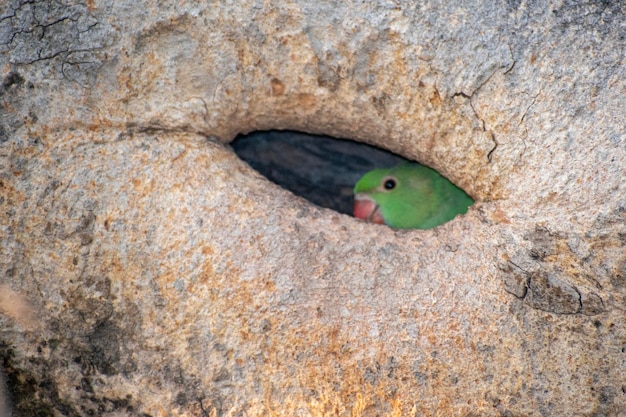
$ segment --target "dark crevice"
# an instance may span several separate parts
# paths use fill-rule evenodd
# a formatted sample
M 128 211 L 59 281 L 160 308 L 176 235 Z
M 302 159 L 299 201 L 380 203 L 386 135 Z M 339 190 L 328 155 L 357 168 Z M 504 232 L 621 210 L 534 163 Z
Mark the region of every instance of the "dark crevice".
M 497 140 L 496 139 L 495 135 L 493 132 L 489 132 L 491 137 L 491 139 L 494 144 L 493 148 L 488 152 L 487 157 L 489 163 L 493 162 L 492 161 L 493 154 L 496 150 L 499 144 Z
M 519 121 L 518 125 L 521 125 L 529 111 L 532 106 L 536 103 L 537 99 L 541 93 L 541 89 L 533 98 L 532 102 L 528 105 Z
M 516 64 L 516 60 L 514 58 L 513 48 L 512 48 L 511 44 L 507 44 L 508 49 L 511 56 L 511 64 L 509 67 L 504 70 L 503 75 L 506 75 L 512 71 Z
M 479 122 L 482 130 L 484 132 L 489 136 L 494 145 L 490 150 L 487 155 L 487 159 L 490 164 L 493 158 L 494 153 L 498 147 L 499 143 L 496 139 L 495 135 L 492 130 L 487 129 L 485 120 L 480 116 L 474 106 L 472 99 L 473 95 L 469 95 L 463 92 L 458 92 L 453 95 L 453 97 L 462 97 L 467 99 L 474 115 Z M 488 80 L 486 80 L 479 88 L 483 86 Z
M 209 413 L 208 412 L 205 408 L 201 399 L 198 399 L 199 406 L 203 417 L 209 417 Z
M 393 166 L 407 159 L 385 150 L 362 143 L 293 131 L 260 131 L 238 137 L 230 144 L 237 155 L 269 180 L 318 205 L 346 214 L 352 214 L 353 198 L 353 187 L 361 176 L 372 169 Z

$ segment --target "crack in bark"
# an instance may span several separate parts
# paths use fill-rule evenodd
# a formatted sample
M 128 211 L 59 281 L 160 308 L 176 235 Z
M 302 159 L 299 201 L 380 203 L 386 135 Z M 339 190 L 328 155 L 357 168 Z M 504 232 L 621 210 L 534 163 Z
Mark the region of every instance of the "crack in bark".
M 473 99 L 475 96 L 491 79 L 502 67 L 501 67 L 493 71 L 484 81 L 469 94 L 462 91 L 460 92 L 455 92 L 451 97 L 456 97 L 460 96 L 468 99 L 473 112 L 476 118 L 480 122 L 482 130 L 490 136 L 490 138 L 494 145 L 487 154 L 488 163 L 492 162 L 494 152 L 495 152 L 499 145 L 494 132 L 486 127 L 486 122 L 478 113 L 474 106 Z M 511 45 L 507 44 L 512 61 L 510 65 L 503 73 L 503 76 L 511 72 L 516 65 L 516 61 L 513 57 L 513 53 Z
M 480 123 L 482 131 L 486 133 L 490 138 L 494 145 L 487 154 L 488 163 L 492 163 L 493 155 L 500 143 L 497 140 L 493 131 L 486 128 L 486 123 L 484 119 L 480 116 L 474 106 L 472 99 L 473 94 L 479 90 L 476 90 L 472 95 L 468 95 L 462 92 L 458 92 L 453 95 L 454 98 L 460 96 L 468 99 L 473 112 L 476 118 Z
M 203 404 L 202 399 L 198 398 L 197 400 L 201 411 L 203 416 L 205 417 L 209 417 L 209 415 Z
M 539 300 L 529 303 L 531 307 L 539 310 L 548 312 L 559 315 L 565 315 L 578 314 L 582 312 L 582 293 L 573 285 L 567 284 L 567 288 L 573 290 L 576 294 L 576 300 L 577 304 L 576 308 L 569 311 L 565 310 L 567 300 L 566 297 L 561 298 L 556 296 L 561 293 L 552 291 L 549 290 L 557 286 L 547 286 L 541 283 L 539 287 L 545 290 L 541 292 L 537 291 L 537 294 L 548 299 L 548 302 L 540 298 Z M 538 279 L 541 275 L 533 274 L 528 278 L 527 287 L 527 291 L 523 298 L 523 299 L 528 300 L 535 292 L 532 287 L 534 281 L 533 276 Z M 556 303 L 553 301 L 564 301 L 561 303 Z M 561 311 L 557 309 L 559 306 L 563 308 Z M 556 299 L 551 299 L 551 295 L 556 297 Z M 543 305 L 547 303 L 547 307 Z
M 607 308 L 601 292 L 595 291 L 603 288 L 593 276 L 594 272 L 589 269 L 588 260 L 578 257 L 581 261 L 580 265 L 574 260 L 566 260 L 573 255 L 570 242 L 572 236 L 567 233 L 550 231 L 545 226 L 537 226 L 535 231 L 524 237 L 532 243 L 531 249 L 497 266 L 500 271 L 504 286 L 504 290 L 522 301 L 529 307 L 559 315 L 581 314 L 591 316 L 605 312 Z M 590 282 L 596 284 L 595 289 L 588 286 Z
M 510 44 L 507 44 L 508 49 L 511 56 L 512 63 L 511 63 L 510 67 L 503 72 L 503 75 L 506 75 L 512 71 L 516 64 L 516 61 L 513 56 L 513 50 Z
M 0 45 L 4 45 L 9 53 L 9 62 L 13 64 L 30 65 L 60 58 L 60 73 L 63 78 L 75 82 L 83 87 L 88 87 L 102 66 L 102 58 L 97 52 L 110 44 L 106 31 L 110 29 L 95 17 L 84 4 L 72 4 L 68 5 L 48 0 L 39 2 L 33 1 L 22 1 L 12 7 L 0 22 L 11 22 L 8 36 L 0 42 Z M 72 63 L 71 56 L 75 54 L 83 54 Z M 95 35 L 85 35 L 93 32 Z
M 531 107 L 536 103 L 537 99 L 541 94 L 542 90 L 540 89 L 538 93 L 534 96 L 532 102 L 528 105 L 519 121 L 518 126 L 522 124 Z

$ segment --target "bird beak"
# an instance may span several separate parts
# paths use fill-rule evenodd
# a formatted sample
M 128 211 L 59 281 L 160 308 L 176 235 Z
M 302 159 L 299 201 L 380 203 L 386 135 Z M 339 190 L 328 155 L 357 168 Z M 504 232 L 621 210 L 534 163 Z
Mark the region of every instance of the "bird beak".
M 384 224 L 384 220 L 381 215 L 379 209 L 379 205 L 367 195 L 359 193 L 355 195 L 353 211 L 355 217 L 364 220 L 368 222 L 380 224 Z

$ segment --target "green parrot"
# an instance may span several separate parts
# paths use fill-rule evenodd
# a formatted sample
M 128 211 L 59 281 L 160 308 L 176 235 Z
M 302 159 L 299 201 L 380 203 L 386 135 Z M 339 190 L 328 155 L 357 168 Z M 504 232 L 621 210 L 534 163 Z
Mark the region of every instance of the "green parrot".
M 433 169 L 416 163 L 405 162 L 388 169 L 376 169 L 365 174 L 357 183 L 354 188 L 354 216 L 369 222 L 388 225 L 395 228 L 410 229 L 429 229 L 451 220 L 457 215 L 466 213 L 473 200 L 463 191 Z

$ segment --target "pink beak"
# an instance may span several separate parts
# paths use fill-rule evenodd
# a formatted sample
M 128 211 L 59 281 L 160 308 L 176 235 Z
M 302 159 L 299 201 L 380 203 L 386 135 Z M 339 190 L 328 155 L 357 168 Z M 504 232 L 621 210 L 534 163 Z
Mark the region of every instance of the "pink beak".
M 384 219 L 380 213 L 378 204 L 373 200 L 369 197 L 363 194 L 355 195 L 354 205 L 353 209 L 354 217 L 370 222 L 380 224 L 384 224 Z

